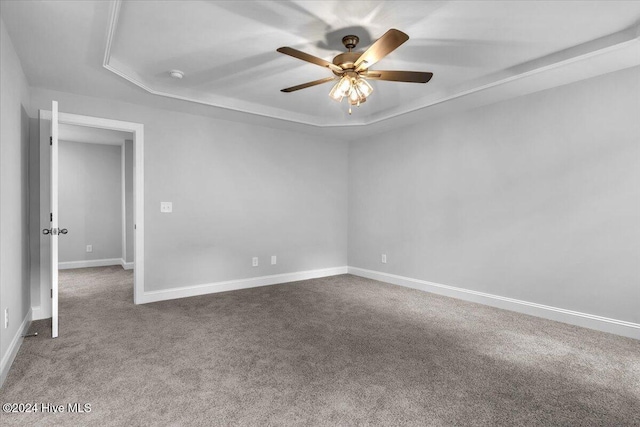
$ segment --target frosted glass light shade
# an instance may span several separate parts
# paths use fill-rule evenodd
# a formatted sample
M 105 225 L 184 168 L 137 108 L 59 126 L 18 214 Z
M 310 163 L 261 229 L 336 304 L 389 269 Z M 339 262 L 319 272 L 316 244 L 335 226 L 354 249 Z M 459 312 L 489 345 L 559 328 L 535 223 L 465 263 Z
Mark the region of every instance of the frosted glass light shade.
M 358 90 L 364 97 L 365 98 L 369 96 L 373 91 L 373 89 L 369 83 L 364 79 L 360 78 L 358 78 L 355 82 L 355 86 Z
M 351 88 L 351 80 L 348 76 L 343 76 L 340 80 L 332 89 L 329 94 L 332 99 L 338 102 L 340 102 L 344 96 L 347 96 Z

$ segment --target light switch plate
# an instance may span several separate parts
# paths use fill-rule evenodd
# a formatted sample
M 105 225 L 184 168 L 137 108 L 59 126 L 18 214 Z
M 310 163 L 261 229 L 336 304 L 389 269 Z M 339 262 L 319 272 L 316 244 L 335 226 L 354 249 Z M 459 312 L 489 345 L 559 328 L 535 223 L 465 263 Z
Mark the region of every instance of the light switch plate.
M 172 213 L 172 202 L 161 202 L 160 205 L 160 211 L 163 213 Z

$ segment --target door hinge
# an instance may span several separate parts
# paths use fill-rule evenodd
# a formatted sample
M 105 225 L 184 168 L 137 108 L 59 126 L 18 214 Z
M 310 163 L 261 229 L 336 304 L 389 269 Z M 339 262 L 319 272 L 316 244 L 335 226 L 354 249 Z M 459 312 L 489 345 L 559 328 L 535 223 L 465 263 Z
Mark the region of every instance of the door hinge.
M 53 216 L 52 218 L 52 213 L 50 213 L 50 222 L 52 222 L 53 218 L 52 220 Z
M 50 136 L 50 144 L 52 147 L 52 136 Z
M 51 299 L 53 296 L 53 289 L 49 290 L 51 291 Z

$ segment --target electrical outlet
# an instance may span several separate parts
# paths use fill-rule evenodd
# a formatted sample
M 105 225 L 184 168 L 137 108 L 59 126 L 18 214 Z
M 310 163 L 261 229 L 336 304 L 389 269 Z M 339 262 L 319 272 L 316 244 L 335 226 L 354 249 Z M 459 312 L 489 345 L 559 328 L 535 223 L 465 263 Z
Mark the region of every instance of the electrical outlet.
M 276 255 L 272 255 L 271 258 L 271 265 L 276 265 L 277 263 L 277 259 Z
M 9 324 L 9 315 L 8 308 L 5 308 L 4 317 L 4 325 L 5 329 L 8 328 Z
M 172 213 L 172 202 L 161 202 L 160 211 L 163 213 Z
M 92 245 L 87 245 L 86 248 L 86 252 L 88 253 L 92 252 Z
M 258 257 L 253 257 L 252 260 L 252 265 L 253 267 L 257 267 L 259 265 L 259 261 Z
M 386 264 L 387 262 L 387 258 L 386 254 L 382 254 L 381 257 L 381 262 Z

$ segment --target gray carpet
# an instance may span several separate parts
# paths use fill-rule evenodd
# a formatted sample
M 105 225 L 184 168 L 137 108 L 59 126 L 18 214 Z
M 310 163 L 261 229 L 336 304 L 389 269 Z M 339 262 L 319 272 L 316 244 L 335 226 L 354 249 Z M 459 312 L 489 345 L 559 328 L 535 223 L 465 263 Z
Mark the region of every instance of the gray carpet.
M 1 402 L 91 403 L 90 414 L 2 414 L 1 426 L 20 425 L 415 425 L 451 426 L 580 425 L 609 426 L 640 425 L 640 341 L 611 335 L 347 275 L 136 306 L 132 305 L 132 273 L 113 267 L 61 271 L 60 300 L 60 337 L 52 341 L 47 320 L 34 322 L 31 329 L 41 336 L 25 340 L 0 395 Z

